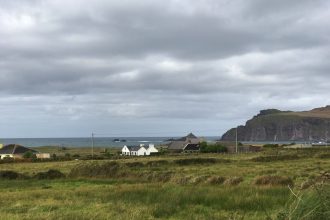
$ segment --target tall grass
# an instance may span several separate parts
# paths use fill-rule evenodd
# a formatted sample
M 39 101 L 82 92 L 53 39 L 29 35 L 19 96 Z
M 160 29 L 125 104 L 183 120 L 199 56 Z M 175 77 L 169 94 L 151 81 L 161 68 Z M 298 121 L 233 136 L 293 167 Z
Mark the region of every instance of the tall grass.
M 217 219 L 221 218 L 226 219 L 236 213 L 236 216 L 245 216 L 245 219 L 264 219 L 269 214 L 275 214 L 274 210 L 280 209 L 282 204 L 288 199 L 288 189 L 283 187 L 269 188 L 262 188 L 241 186 L 235 187 L 191 186 L 183 186 L 172 184 L 118 184 L 117 182 L 78 180 L 65 180 L 19 181 L 15 180 L 13 181 L 0 181 L 2 199 L 0 202 L 0 216 L 7 216 L 7 219 L 18 219 L 23 216 L 27 219 L 121 219 L 133 218 L 138 219 Z M 9 182 L 12 186 L 10 191 L 6 187 Z
M 301 191 L 297 193 L 292 192 L 293 195 L 291 199 L 287 204 L 285 210 L 284 210 L 278 214 L 278 220 L 298 220 L 302 219 L 307 220 L 330 220 L 330 184 L 316 184 L 313 188 L 307 191 Z

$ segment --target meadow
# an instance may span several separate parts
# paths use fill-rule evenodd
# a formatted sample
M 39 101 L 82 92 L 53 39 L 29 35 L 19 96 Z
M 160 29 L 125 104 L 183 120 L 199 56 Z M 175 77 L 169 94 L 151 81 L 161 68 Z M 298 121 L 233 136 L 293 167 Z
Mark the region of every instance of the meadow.
M 15 171 L 23 176 L 9 179 L 4 176 L 0 177 L 0 187 L 1 195 L 0 213 L 1 219 L 329 219 L 330 213 L 330 189 L 329 184 L 330 174 L 330 153 L 328 149 L 305 150 L 283 150 L 268 150 L 259 153 L 234 155 L 228 154 L 186 154 L 166 155 L 151 157 L 130 158 L 116 157 L 104 160 L 79 160 L 44 162 L 6 163 L 0 164 L 0 171 Z M 66 176 L 61 178 L 38 178 L 37 174 L 49 170 L 58 170 Z

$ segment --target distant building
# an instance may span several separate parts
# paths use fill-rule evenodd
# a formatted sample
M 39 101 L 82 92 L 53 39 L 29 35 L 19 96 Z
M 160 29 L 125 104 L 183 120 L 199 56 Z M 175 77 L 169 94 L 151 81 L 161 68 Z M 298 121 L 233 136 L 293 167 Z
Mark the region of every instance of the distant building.
M 52 156 L 48 153 L 37 153 L 36 156 L 38 159 L 50 159 L 51 157 Z
M 125 145 L 122 149 L 122 155 L 133 156 L 148 156 L 154 153 L 158 153 L 158 151 L 154 146 L 154 144 L 150 144 L 147 146 L 146 146 L 143 144 L 139 145 L 141 146 L 127 146 Z
M 177 139 L 172 140 L 168 146 L 168 150 L 174 152 L 198 152 L 200 149 L 200 142 L 204 141 L 203 140 L 202 138 L 198 138 L 198 137 L 191 133 L 190 132 L 187 136 Z
M 23 158 L 23 155 L 28 152 L 30 152 L 34 154 L 38 153 L 38 152 L 34 150 L 20 145 L 14 144 L 7 144 L 9 145 L 2 146 L 0 149 L 0 155 L 1 159 L 8 158 Z

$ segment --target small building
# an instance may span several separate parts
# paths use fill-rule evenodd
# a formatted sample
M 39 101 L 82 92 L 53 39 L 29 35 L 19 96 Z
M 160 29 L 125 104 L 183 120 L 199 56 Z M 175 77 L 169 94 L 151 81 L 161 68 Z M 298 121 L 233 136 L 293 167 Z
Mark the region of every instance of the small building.
M 8 158 L 23 158 L 24 154 L 25 154 L 28 152 L 30 152 L 34 154 L 38 153 L 38 152 L 34 150 L 20 145 L 14 144 L 7 144 L 9 145 L 2 146 L 0 149 L 0 155 L 1 159 Z
M 147 147 L 142 144 L 138 146 L 129 146 L 125 145 L 122 149 L 122 155 L 133 156 L 148 156 L 154 153 L 157 153 L 158 151 L 154 146 L 153 144 L 149 144 Z
M 154 144 L 149 144 L 146 148 L 145 146 L 147 153 L 146 151 L 147 155 L 151 155 L 160 152 L 155 148 Z
M 37 153 L 36 156 L 38 159 L 50 159 L 51 157 L 52 156 L 48 153 Z
M 200 150 L 200 142 L 204 141 L 203 140 L 202 138 L 198 138 L 198 137 L 191 133 L 190 132 L 187 136 L 172 140 L 168 146 L 168 150 L 174 152 L 196 152 Z

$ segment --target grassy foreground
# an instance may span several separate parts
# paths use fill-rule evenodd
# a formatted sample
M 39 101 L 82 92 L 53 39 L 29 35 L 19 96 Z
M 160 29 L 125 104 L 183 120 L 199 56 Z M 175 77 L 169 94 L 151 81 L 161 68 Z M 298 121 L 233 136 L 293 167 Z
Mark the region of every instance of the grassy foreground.
M 113 162 L 104 160 L 92 162 L 88 161 L 73 161 L 34 163 L 22 163 L 0 164 L 0 170 L 12 170 L 31 177 L 36 173 L 50 169 L 56 169 L 66 174 L 68 178 L 49 180 L 39 180 L 34 178 L 9 180 L 0 178 L 0 189 L 1 195 L 0 213 L 1 219 L 329 219 L 330 213 L 330 205 L 329 200 L 330 190 L 327 177 L 320 179 L 321 175 L 330 171 L 330 160 L 327 156 L 327 152 L 321 152 L 279 152 L 284 155 L 298 155 L 298 157 L 289 156 L 273 158 L 274 152 L 264 153 L 257 155 L 220 155 L 214 154 L 170 156 L 164 156 L 153 158 L 142 158 L 120 159 Z

